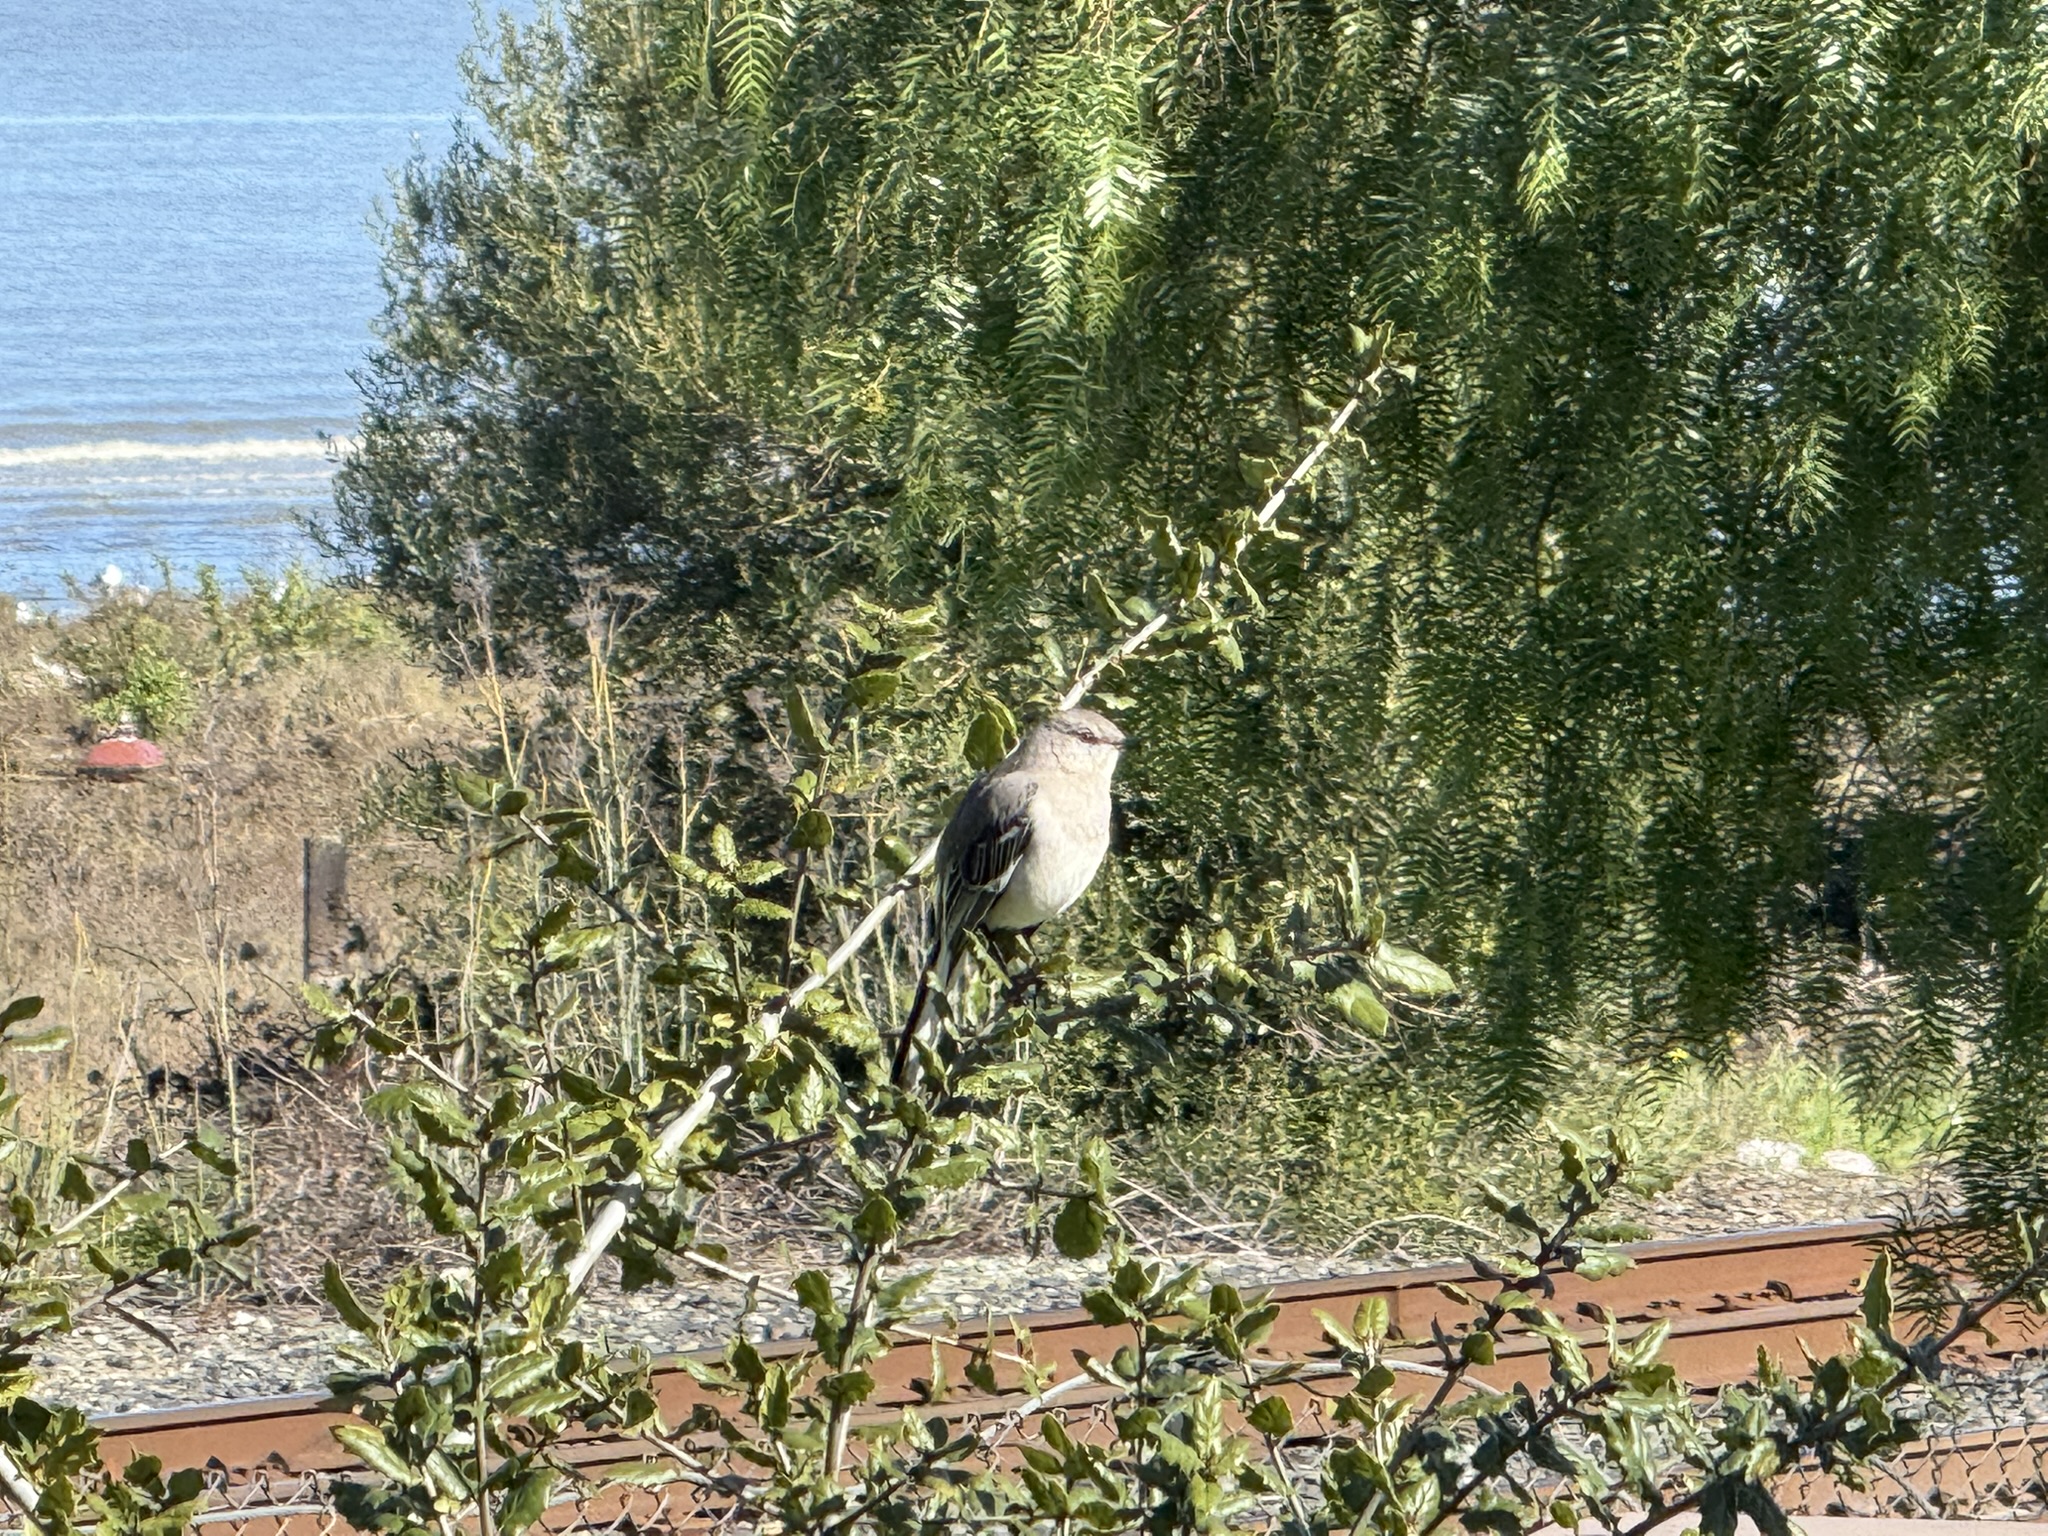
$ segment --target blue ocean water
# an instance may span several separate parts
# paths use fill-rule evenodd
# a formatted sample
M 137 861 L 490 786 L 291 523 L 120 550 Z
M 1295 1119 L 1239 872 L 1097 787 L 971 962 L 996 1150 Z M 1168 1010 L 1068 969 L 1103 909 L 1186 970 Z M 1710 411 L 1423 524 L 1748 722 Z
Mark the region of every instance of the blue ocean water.
M 371 220 L 391 170 L 415 153 L 439 154 L 463 105 L 459 59 L 476 34 L 469 0 L 0 0 L 0 594 L 55 598 L 66 572 L 89 578 L 110 562 L 149 582 L 159 556 L 181 573 L 211 562 L 228 575 L 249 564 L 273 567 L 306 551 L 292 514 L 325 504 L 332 466 L 318 434 L 347 437 L 357 408 L 352 379 L 382 300 Z

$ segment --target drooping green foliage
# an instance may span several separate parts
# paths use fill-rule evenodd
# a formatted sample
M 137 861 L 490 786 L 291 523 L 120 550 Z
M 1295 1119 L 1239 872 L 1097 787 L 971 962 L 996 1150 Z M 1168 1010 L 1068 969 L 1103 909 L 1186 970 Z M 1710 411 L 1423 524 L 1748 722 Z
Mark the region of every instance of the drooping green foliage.
M 1171 4 L 590 1 L 501 42 L 476 75 L 490 133 L 405 176 L 388 236 L 392 302 L 332 535 L 372 578 L 444 620 L 477 612 L 534 658 L 569 643 L 594 593 L 644 592 L 635 633 L 658 668 L 732 687 L 789 673 L 848 594 L 939 607 L 939 644 L 921 666 L 1030 711 L 1107 611 L 1169 585 L 1177 549 L 1218 546 L 1351 386 L 1348 326 L 1391 324 L 1416 379 L 1369 413 L 1251 574 L 1264 615 L 1235 633 L 1240 672 L 1169 654 L 1113 683 L 1136 732 L 1116 901 L 1149 939 L 1244 919 L 1275 880 L 1299 888 L 1361 856 L 1397 922 L 1462 979 L 1490 1093 L 1529 1104 L 1562 1035 L 1581 1028 L 1716 1059 L 1743 1033 L 1785 1019 L 1843 1045 L 1872 1088 L 1943 1073 L 1973 1035 L 1999 1064 L 1977 1083 L 1986 1196 L 2031 1178 L 2048 996 L 2037 974 L 2035 882 L 2048 836 L 2048 632 L 2043 629 L 2041 185 L 2034 150 L 2048 116 L 2048 42 L 2038 10 L 1839 0 L 1660 0 L 1535 8 L 1374 0 Z

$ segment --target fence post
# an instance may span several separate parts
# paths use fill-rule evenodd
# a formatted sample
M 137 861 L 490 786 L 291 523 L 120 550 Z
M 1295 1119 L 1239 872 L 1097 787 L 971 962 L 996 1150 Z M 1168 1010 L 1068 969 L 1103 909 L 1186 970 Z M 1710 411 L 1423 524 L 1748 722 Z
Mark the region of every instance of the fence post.
M 347 892 L 347 846 L 337 838 L 305 838 L 303 844 L 302 917 L 302 979 L 311 980 L 317 972 L 336 969 L 349 937 L 349 912 Z

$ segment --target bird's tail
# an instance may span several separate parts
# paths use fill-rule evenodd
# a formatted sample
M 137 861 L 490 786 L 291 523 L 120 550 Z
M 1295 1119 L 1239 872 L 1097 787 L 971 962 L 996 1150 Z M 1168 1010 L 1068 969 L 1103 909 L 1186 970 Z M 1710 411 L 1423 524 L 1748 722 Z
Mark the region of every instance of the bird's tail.
M 906 1086 L 907 1075 L 913 1056 L 914 1042 L 931 1005 L 934 983 L 942 994 L 950 984 L 957 962 L 950 945 L 941 940 L 937 943 L 920 973 L 918 985 L 897 1042 L 890 1078 L 892 1086 Z

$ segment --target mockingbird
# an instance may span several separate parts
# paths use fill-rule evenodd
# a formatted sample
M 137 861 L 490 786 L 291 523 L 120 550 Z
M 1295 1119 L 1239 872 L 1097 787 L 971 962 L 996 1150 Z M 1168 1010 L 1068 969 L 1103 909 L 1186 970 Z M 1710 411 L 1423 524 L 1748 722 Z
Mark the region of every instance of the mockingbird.
M 902 1083 L 934 987 L 944 995 L 962 961 L 965 935 L 974 930 L 1029 933 L 1073 904 L 1090 885 L 1108 848 L 1111 818 L 1111 782 L 1125 736 L 1113 722 L 1091 710 L 1073 708 L 1033 725 L 1005 759 L 975 778 L 942 834 L 932 876 L 933 944 L 897 1046 L 891 1081 Z

